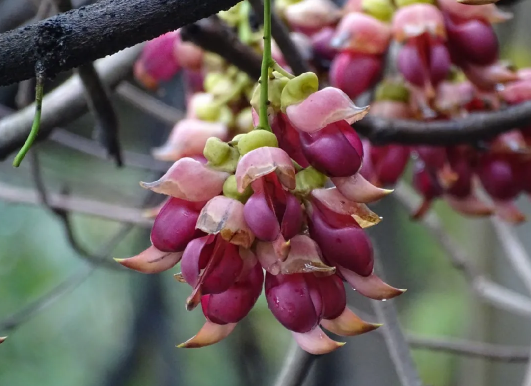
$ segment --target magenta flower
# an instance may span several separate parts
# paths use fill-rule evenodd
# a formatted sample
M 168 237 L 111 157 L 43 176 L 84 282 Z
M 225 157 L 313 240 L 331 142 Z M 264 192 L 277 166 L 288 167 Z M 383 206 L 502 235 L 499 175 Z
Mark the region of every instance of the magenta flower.
M 352 99 L 356 98 L 375 84 L 379 80 L 383 67 L 383 61 L 381 57 L 375 55 L 345 51 L 340 53 L 333 59 L 329 73 L 331 85 L 340 89 L 348 95 Z

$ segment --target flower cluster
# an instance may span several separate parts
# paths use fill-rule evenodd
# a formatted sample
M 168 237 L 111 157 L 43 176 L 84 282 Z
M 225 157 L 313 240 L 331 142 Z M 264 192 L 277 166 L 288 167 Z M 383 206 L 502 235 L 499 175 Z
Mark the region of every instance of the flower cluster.
M 347 307 L 344 281 L 364 296 L 380 300 L 392 298 L 404 292 L 386 284 L 374 274 L 373 248 L 364 228 L 377 224 L 381 219 L 364 204 L 380 199 L 391 191 L 372 186 L 359 172 L 365 153 L 360 139 L 350 125 L 367 114 L 368 108 L 357 108 L 345 93 L 336 88 L 327 87 L 319 90 L 317 77 L 313 72 L 294 77 L 273 71 L 269 80 L 269 119 L 273 132 L 257 129 L 225 141 L 217 137 L 190 137 L 193 142 L 160 180 L 149 183 L 140 183 L 143 187 L 168 196 L 168 200 L 158 212 L 151 233 L 152 246 L 136 256 L 118 261 L 124 266 L 145 273 L 157 273 L 170 269 L 180 262 L 182 271 L 175 278 L 193 288 L 185 306 L 190 310 L 201 304 L 206 323 L 197 334 L 179 347 L 201 347 L 215 343 L 226 337 L 253 307 L 264 287 L 268 306 L 275 318 L 290 331 L 303 349 L 316 355 L 336 350 L 342 343 L 331 340 L 320 327 L 342 336 L 352 336 L 373 330 L 379 326 L 361 320 Z M 260 103 L 260 85 L 252 96 L 252 105 Z M 199 143 L 204 143 L 201 153 L 197 152 Z

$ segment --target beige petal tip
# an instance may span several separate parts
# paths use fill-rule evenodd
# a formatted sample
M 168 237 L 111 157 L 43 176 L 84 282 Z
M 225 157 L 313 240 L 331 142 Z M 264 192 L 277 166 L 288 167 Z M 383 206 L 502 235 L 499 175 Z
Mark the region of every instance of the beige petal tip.
M 180 344 L 175 347 L 180 348 L 198 348 L 208 346 L 217 343 L 225 338 L 235 329 L 236 323 L 232 323 L 224 325 L 215 324 L 207 320 L 204 325 L 196 335 L 185 342 Z

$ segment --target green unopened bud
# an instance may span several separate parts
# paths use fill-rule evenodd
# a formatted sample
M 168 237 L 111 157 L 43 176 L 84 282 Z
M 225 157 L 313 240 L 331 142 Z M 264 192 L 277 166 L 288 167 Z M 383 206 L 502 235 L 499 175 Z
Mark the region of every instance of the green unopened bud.
M 312 167 L 309 167 L 301 171 L 296 174 L 296 187 L 293 193 L 300 196 L 307 196 L 314 189 L 323 188 L 327 180 L 327 176 L 321 173 Z
M 281 108 L 282 112 L 285 112 L 287 107 L 300 103 L 310 95 L 317 91 L 318 91 L 319 83 L 317 75 L 311 72 L 306 72 L 292 79 L 290 79 L 283 89 L 281 96 Z
M 227 90 L 230 90 L 233 85 L 233 81 L 227 76 L 221 73 L 212 72 L 208 74 L 205 78 L 204 83 L 204 87 L 205 91 L 216 96 L 221 96 L 227 93 Z
M 395 3 L 398 8 L 403 7 L 414 4 L 422 3 L 427 4 L 434 4 L 435 2 L 435 0 L 396 0 Z
M 235 171 L 239 158 L 239 153 L 237 149 L 222 141 L 218 138 L 212 137 L 207 140 L 203 152 L 203 154 L 208 161 L 208 165 L 214 169 L 231 173 Z
M 387 80 L 380 83 L 376 89 L 375 94 L 375 101 L 383 101 L 388 100 L 392 101 L 405 102 L 405 103 L 409 102 L 410 94 L 408 89 L 402 81 Z
M 384 22 L 390 22 L 393 16 L 394 10 L 395 10 L 391 0 L 362 0 L 362 11 L 367 14 L 372 16 L 375 18 Z
M 288 84 L 289 80 L 288 78 L 281 76 L 273 79 L 269 79 L 268 88 L 268 99 L 272 107 L 278 111 L 281 107 L 281 99 L 284 88 Z M 252 95 L 250 103 L 253 108 L 258 112 L 261 98 L 260 91 L 260 85 L 259 82 L 254 89 Z
M 212 101 L 213 102 L 197 104 L 194 112 L 198 119 L 206 121 L 215 122 L 219 120 L 221 113 L 221 106 Z
M 229 127 L 233 126 L 234 120 L 234 114 L 230 108 L 226 105 L 222 105 L 220 109 L 220 113 L 217 121 L 222 123 Z
M 231 174 L 225 181 L 223 187 L 223 195 L 230 198 L 237 200 L 245 204 L 245 203 L 254 192 L 249 184 L 243 193 L 240 193 L 237 188 L 237 184 L 235 176 Z
M 237 147 L 239 151 L 242 156 L 250 152 L 251 151 L 261 147 L 278 147 L 278 141 L 275 135 L 271 132 L 264 130 L 254 130 L 249 133 L 245 134 L 238 140 Z
M 235 121 L 235 125 L 238 131 L 245 133 L 247 133 L 251 131 L 254 127 L 253 122 L 252 111 L 252 107 L 248 107 L 240 111 L 240 113 L 236 116 Z

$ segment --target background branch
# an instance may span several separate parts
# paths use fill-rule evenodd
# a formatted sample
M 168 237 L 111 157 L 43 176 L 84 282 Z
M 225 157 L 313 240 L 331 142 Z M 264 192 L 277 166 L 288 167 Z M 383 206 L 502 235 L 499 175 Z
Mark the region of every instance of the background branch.
M 318 356 L 310 354 L 300 348 L 294 340 L 284 361 L 284 364 L 274 386 L 298 386 L 302 385 L 311 368 Z

